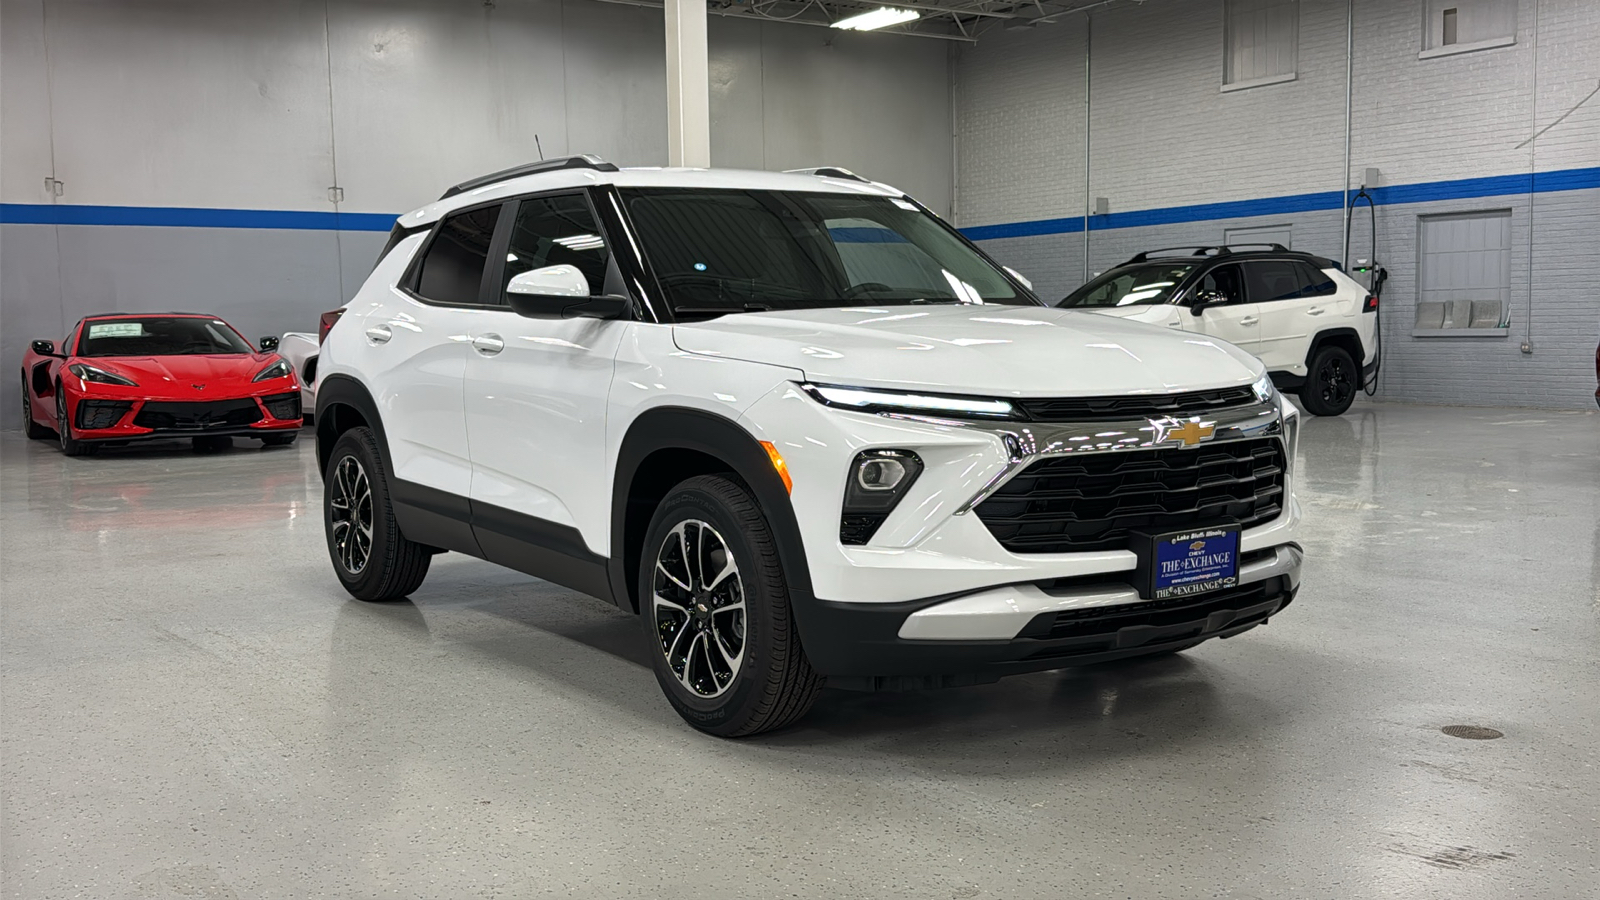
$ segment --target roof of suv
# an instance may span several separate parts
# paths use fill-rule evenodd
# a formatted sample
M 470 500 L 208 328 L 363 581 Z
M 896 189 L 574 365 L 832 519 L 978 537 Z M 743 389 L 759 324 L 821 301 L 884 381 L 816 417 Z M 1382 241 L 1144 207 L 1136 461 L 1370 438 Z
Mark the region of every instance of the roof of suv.
M 1185 262 L 1195 264 L 1231 261 L 1271 259 L 1292 259 L 1306 261 L 1320 268 L 1341 268 L 1333 260 L 1310 253 L 1290 250 L 1276 243 L 1268 244 L 1246 244 L 1207 246 L 1186 246 L 1143 251 L 1112 268 L 1141 264 Z M 1248 247 L 1265 249 L 1239 249 Z
M 859 178 L 846 170 L 830 168 L 789 172 L 775 172 L 752 170 L 650 167 L 646 168 L 620 168 L 593 157 L 571 157 L 509 169 L 467 181 L 449 189 L 441 199 L 400 216 L 399 225 L 407 229 L 427 224 L 456 209 L 537 191 L 608 184 L 626 187 L 681 187 L 839 193 L 886 197 L 903 197 L 905 193 L 889 186 Z

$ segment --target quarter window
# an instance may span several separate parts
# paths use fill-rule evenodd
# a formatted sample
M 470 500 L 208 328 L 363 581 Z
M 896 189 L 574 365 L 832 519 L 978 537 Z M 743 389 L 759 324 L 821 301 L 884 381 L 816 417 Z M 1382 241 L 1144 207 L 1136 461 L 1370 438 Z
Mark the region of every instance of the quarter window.
M 1337 286 L 1333 279 L 1320 269 L 1306 262 L 1295 262 L 1295 266 L 1300 278 L 1301 289 L 1299 296 L 1306 297 L 1328 296 L 1337 293 Z
M 453 215 L 444 220 L 421 262 L 415 290 L 423 299 L 450 304 L 478 304 L 490 247 L 501 210 L 499 204 Z
M 524 199 L 520 202 L 509 244 L 500 289 L 500 296 L 515 275 L 543 267 L 566 264 L 576 268 L 588 279 L 591 295 L 605 294 L 604 283 L 609 251 L 588 203 L 581 194 Z

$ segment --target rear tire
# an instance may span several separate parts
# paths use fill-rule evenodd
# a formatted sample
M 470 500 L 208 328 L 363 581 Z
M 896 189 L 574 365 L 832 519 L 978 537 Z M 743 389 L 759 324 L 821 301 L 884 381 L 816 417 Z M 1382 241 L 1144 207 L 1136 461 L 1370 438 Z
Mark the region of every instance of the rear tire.
M 394 516 L 388 484 L 389 477 L 372 430 L 363 426 L 344 432 L 335 443 L 324 476 L 324 522 L 330 558 L 339 581 L 354 598 L 365 601 L 386 601 L 403 599 L 420 586 L 427 575 L 432 556 L 431 548 L 408 540 L 402 534 Z
M 79 440 L 75 438 L 67 415 L 65 397 L 59 382 L 56 387 L 57 433 L 60 447 L 64 455 L 71 457 L 93 456 L 97 449 L 95 444 Z
M 279 447 L 292 445 L 295 441 L 298 435 L 294 434 L 275 434 L 263 436 L 262 441 L 264 447 Z
M 1318 351 L 1311 361 L 1306 382 L 1299 392 L 1299 398 L 1306 411 L 1319 416 L 1334 416 L 1343 414 L 1353 404 L 1359 379 L 1355 364 L 1348 352 L 1338 346 L 1327 346 Z
M 757 501 L 743 484 L 724 476 L 698 476 L 676 486 L 658 506 L 648 529 L 640 564 L 640 619 L 649 641 L 653 669 L 671 705 L 693 728 L 722 737 L 747 736 L 783 727 L 800 719 L 812 706 L 825 680 L 810 667 L 795 627 L 787 584 L 772 531 Z
M 24 425 L 24 432 L 29 439 L 38 440 L 47 439 L 54 436 L 53 430 L 38 424 L 32 417 L 31 394 L 27 378 L 24 374 L 22 381 L 22 413 Z

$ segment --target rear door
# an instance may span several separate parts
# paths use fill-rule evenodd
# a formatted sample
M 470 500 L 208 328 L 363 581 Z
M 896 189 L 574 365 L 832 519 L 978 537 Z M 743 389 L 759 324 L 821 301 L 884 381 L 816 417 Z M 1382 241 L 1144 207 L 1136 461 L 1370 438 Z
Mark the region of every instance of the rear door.
M 1217 265 L 1205 273 L 1191 290 L 1190 305 L 1203 298 L 1209 301 L 1197 317 L 1186 311 L 1184 315 L 1186 320 L 1185 329 L 1217 337 L 1251 353 L 1258 353 L 1259 327 L 1259 313 L 1257 305 L 1247 301 L 1239 264 Z
M 1260 331 L 1258 355 L 1270 370 L 1303 373 L 1312 336 L 1340 316 L 1335 296 L 1337 289 L 1333 281 L 1307 262 L 1289 259 L 1251 261 L 1244 263 L 1246 293 L 1249 300 L 1260 309 Z

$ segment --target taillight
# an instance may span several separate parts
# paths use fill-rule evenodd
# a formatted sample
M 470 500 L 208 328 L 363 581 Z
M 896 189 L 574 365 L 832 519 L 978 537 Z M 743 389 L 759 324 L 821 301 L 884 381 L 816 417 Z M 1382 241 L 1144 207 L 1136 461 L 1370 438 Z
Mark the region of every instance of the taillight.
M 1378 297 L 1375 295 L 1368 295 L 1365 299 L 1362 312 L 1375 312 L 1378 307 Z
M 319 345 L 325 341 L 331 329 L 340 318 L 345 310 L 342 308 L 322 313 L 319 322 L 319 330 L 318 335 Z

